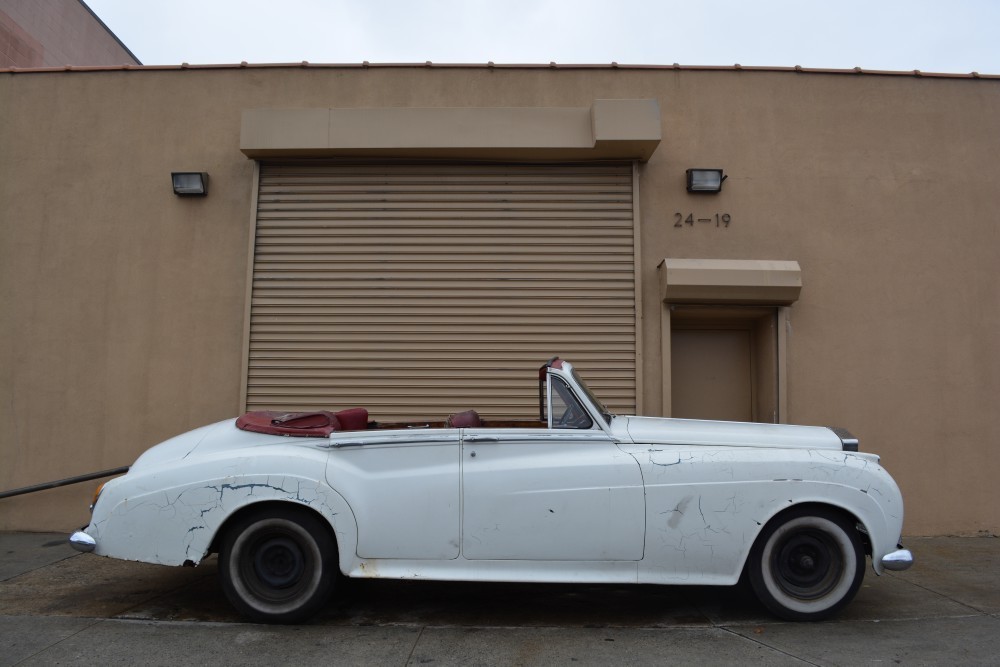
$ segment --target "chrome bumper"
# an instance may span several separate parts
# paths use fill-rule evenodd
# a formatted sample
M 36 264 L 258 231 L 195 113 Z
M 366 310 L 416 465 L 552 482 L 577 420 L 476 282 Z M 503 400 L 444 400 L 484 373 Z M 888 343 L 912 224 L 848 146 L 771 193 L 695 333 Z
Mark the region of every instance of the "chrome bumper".
M 881 558 L 881 564 L 886 570 L 895 571 L 900 571 L 908 569 L 913 563 L 913 555 L 908 549 L 900 548 L 884 556 Z
M 92 552 L 96 547 L 96 542 L 93 537 L 81 530 L 73 533 L 69 538 L 69 543 L 75 550 L 86 553 Z

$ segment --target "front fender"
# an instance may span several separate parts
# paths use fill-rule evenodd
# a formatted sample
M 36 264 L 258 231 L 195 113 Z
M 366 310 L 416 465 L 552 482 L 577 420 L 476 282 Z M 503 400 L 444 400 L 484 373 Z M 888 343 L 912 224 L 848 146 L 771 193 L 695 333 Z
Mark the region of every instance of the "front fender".
M 657 445 L 631 448 L 642 468 L 647 500 L 646 554 L 642 566 L 651 582 L 666 583 L 731 584 L 737 582 L 752 546 L 765 525 L 787 508 L 808 503 L 838 508 L 856 518 L 868 534 L 872 546 L 873 568 L 881 573 L 881 557 L 895 549 L 903 521 L 902 497 L 896 484 L 873 456 L 842 452 L 784 449 L 710 448 Z

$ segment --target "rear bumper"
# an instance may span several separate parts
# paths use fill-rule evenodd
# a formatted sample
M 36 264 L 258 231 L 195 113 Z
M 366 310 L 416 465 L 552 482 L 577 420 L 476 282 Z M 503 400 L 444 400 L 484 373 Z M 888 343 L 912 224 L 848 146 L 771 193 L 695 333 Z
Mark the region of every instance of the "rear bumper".
M 913 555 L 908 549 L 900 548 L 882 557 L 881 562 L 884 569 L 892 571 L 900 571 L 905 570 L 912 566 L 913 562 Z
M 69 538 L 69 542 L 72 548 L 78 551 L 86 553 L 93 552 L 96 547 L 96 543 L 95 539 L 85 532 L 81 530 L 73 533 Z

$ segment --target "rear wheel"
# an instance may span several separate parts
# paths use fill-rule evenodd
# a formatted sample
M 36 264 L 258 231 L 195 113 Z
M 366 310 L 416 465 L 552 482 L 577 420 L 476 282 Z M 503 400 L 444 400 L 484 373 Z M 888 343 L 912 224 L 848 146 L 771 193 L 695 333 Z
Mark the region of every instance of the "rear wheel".
M 225 595 L 237 610 L 254 620 L 273 623 L 295 623 L 306 619 L 318 611 L 328 600 L 334 589 L 338 576 L 336 544 L 329 528 L 319 517 L 301 509 L 268 506 L 239 518 L 225 531 L 220 552 L 220 578 Z
M 761 533 L 754 545 L 748 563 L 750 583 L 757 597 L 768 610 L 785 620 L 812 621 L 825 619 L 836 613 L 853 599 L 864 577 L 864 553 L 860 536 L 853 522 L 838 513 L 820 508 L 804 508 L 790 510 L 772 520 Z

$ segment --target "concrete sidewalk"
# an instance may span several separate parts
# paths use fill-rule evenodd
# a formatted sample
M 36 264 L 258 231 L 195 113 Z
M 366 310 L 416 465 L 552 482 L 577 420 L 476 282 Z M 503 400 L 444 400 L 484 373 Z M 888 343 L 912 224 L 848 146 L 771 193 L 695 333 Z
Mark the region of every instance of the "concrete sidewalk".
M 815 624 L 784 623 L 769 616 L 743 590 L 697 587 L 483 584 L 375 581 L 350 582 L 342 597 L 309 625 L 279 627 L 244 623 L 228 606 L 217 583 L 214 557 L 197 568 L 170 568 L 105 559 L 71 551 L 63 534 L 0 533 L 0 665 L 101 664 L 183 665 L 332 664 L 359 665 L 608 665 L 716 664 L 833 665 L 878 664 L 977 665 L 1000 664 L 1000 540 L 992 538 L 910 538 L 905 545 L 914 552 L 916 564 L 910 571 L 877 577 L 869 571 L 858 597 L 836 620 Z

